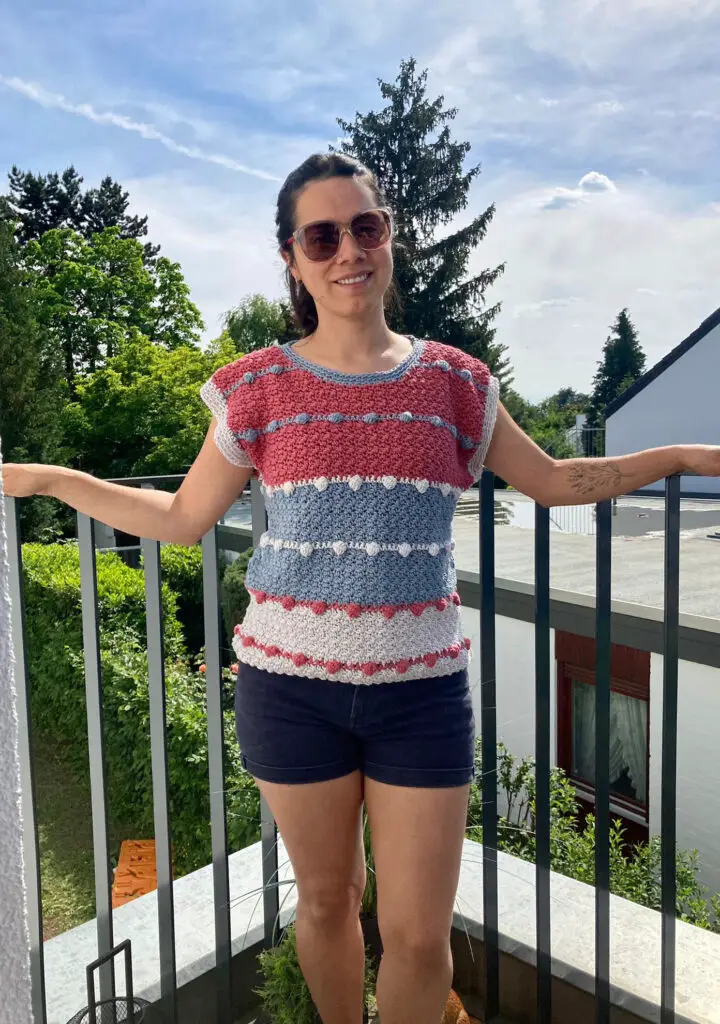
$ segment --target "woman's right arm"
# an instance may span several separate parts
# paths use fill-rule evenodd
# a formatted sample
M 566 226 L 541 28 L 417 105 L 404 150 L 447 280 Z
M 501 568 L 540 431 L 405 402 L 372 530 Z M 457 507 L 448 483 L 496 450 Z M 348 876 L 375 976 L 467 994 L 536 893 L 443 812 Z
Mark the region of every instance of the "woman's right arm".
M 166 491 L 111 483 L 78 471 L 58 466 L 7 464 L 2 465 L 3 492 L 10 496 L 28 496 L 32 494 L 42 494 L 54 497 L 112 528 L 138 537 L 190 546 L 196 544 L 212 526 L 216 524 L 243 490 L 253 473 L 253 469 L 233 465 L 220 452 L 214 440 L 216 421 L 213 416 L 202 448 L 175 495 Z

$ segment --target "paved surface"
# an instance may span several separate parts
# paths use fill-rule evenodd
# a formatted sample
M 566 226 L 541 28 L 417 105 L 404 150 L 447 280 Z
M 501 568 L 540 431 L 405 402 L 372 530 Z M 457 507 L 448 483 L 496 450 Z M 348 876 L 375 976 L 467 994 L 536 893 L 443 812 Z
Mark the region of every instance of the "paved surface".
M 613 536 L 612 595 L 615 600 L 662 608 L 664 601 L 664 538 L 662 533 L 654 530 L 642 536 Z M 706 525 L 687 528 L 687 517 L 681 524 L 680 613 L 720 619 L 720 539 L 710 539 L 707 534 L 715 532 Z M 595 595 L 595 561 L 596 537 L 556 531 L 551 532 L 551 587 L 588 595 Z M 496 530 L 496 573 L 498 577 L 530 583 L 534 582 L 534 530 L 515 526 L 498 526 Z M 456 563 L 459 570 L 479 572 L 478 518 L 464 513 L 455 517 Z M 720 525 L 720 503 L 712 502 L 718 509 L 700 509 L 707 518 L 716 515 Z

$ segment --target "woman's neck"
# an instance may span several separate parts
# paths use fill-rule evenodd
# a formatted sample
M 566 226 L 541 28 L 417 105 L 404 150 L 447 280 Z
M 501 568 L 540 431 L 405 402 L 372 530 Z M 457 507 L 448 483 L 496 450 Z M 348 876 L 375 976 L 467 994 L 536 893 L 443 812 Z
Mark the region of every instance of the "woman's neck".
M 391 331 L 383 319 L 380 323 L 366 324 L 342 320 L 330 326 L 319 325 L 314 333 L 293 346 L 304 357 L 343 372 L 373 372 L 389 369 L 401 362 L 411 353 L 411 342 L 405 337 Z

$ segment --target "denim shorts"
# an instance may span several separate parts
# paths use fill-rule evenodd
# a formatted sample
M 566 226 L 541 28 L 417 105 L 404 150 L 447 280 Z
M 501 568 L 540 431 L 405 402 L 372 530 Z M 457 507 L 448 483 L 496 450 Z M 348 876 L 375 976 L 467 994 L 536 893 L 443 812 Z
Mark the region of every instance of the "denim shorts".
M 385 784 L 418 788 L 462 787 L 474 778 L 475 724 L 467 670 L 440 677 L 372 684 L 354 684 L 268 672 L 240 663 L 235 694 L 236 729 L 243 765 L 257 780 L 274 783 L 295 784 L 319 782 L 339 778 L 356 771 Z

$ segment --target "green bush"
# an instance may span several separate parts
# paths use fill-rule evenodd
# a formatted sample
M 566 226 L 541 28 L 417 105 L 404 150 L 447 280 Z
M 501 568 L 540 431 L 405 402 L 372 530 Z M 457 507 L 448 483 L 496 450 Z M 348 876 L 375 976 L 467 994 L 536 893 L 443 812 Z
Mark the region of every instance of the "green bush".
M 177 617 L 181 625 L 187 649 L 192 653 L 199 651 L 205 642 L 203 572 L 202 547 L 198 545 L 191 547 L 167 544 L 161 546 L 161 572 L 163 580 L 178 597 Z
M 259 954 L 258 961 L 264 984 L 256 991 L 262 1001 L 264 1010 L 273 1024 L 322 1024 L 299 964 L 297 952 L 295 927 L 292 923 L 286 930 L 278 945 Z M 377 966 L 371 957 L 367 955 L 365 978 L 365 1011 L 372 1011 L 375 1005 L 373 993 L 377 974 Z
M 553 767 L 550 778 L 551 802 L 551 870 L 591 885 L 595 882 L 595 818 L 591 814 L 581 823 L 574 786 L 561 769 Z M 497 762 L 498 790 L 503 795 L 507 809 L 498 819 L 498 849 L 534 863 L 536 858 L 536 820 L 535 762 L 532 756 L 517 760 L 500 741 Z M 661 839 L 656 836 L 629 849 L 621 821 L 610 822 L 610 887 L 613 894 L 656 910 L 661 910 Z M 699 868 L 697 851 L 678 850 L 676 854 L 677 889 L 677 917 L 696 926 L 720 932 L 720 895 L 709 897 L 707 891 L 697 878 Z M 482 791 L 478 782 L 471 785 L 467 825 L 467 837 L 482 843 Z M 478 739 L 475 761 L 477 779 L 483 779 L 481 744 Z
M 245 576 L 248 564 L 253 552 L 251 548 L 240 554 L 225 570 L 222 579 L 220 597 L 222 616 L 225 632 L 229 644 L 231 643 L 235 626 L 241 622 L 249 604 L 249 595 L 245 587 Z
M 148 666 L 145 633 L 144 579 L 142 570 L 129 568 L 115 553 L 99 554 L 97 564 L 105 746 L 110 813 L 119 820 L 132 822 L 137 833 L 126 838 L 151 838 L 154 833 L 150 751 Z M 32 718 L 40 743 L 44 732 L 63 742 L 70 763 L 83 773 L 88 771 L 88 755 L 78 546 L 60 543 L 52 546 L 25 545 L 23 551 Z M 166 649 L 165 668 L 169 792 L 175 865 L 179 875 L 208 863 L 211 857 L 207 755 L 205 677 L 189 666 L 176 610 L 177 599 L 167 583 L 162 584 Z M 233 851 L 259 839 L 259 795 L 251 778 L 242 768 L 234 734 L 232 713 L 224 714 L 229 843 Z

